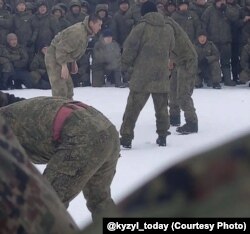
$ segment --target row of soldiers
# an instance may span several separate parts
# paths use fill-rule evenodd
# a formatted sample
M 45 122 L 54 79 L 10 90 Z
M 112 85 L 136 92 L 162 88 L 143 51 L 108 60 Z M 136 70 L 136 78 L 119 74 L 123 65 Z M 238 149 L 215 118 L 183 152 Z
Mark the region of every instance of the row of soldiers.
M 93 75 L 92 86 L 101 86 L 105 83 L 105 79 L 109 80 L 117 86 L 120 87 L 122 83 L 122 75 L 120 69 L 120 53 L 119 48 L 122 52 L 123 43 L 133 27 L 137 24 L 140 19 L 140 7 L 142 3 L 149 0 L 128 1 L 130 0 L 108 1 L 82 1 L 78 0 L 64 1 L 46 1 L 42 0 L 29 2 L 19 0 L 15 3 L 9 2 L 13 8 L 14 4 L 15 14 L 12 9 L 12 14 L 7 13 L 4 17 L 5 25 L 2 31 L 0 25 L 0 32 L 3 45 L 6 40 L 5 34 L 11 31 L 16 34 L 20 46 L 25 47 L 28 56 L 28 60 L 21 69 L 31 71 L 31 74 L 25 72 L 24 78 L 18 75 L 13 75 L 15 68 L 9 69 L 2 68 L 3 72 L 9 71 L 12 74 L 12 80 L 16 80 L 19 76 L 21 81 L 15 82 L 15 88 L 20 88 L 20 82 L 29 88 L 50 88 L 44 62 L 44 54 L 42 50 L 45 46 L 50 44 L 50 42 L 56 33 L 75 23 L 83 21 L 84 19 L 91 11 L 96 13 L 101 17 L 103 22 L 101 32 L 89 44 L 89 48 L 94 49 L 93 56 L 93 66 L 90 68 L 90 54 L 91 50 L 87 50 L 78 63 L 79 70 L 77 75 L 73 76 L 74 86 L 87 86 L 91 85 L 90 78 L 90 72 L 92 69 Z M 171 0 L 167 1 L 155 1 L 159 12 L 167 16 L 171 16 L 184 30 L 188 35 L 191 41 L 196 45 L 199 58 L 199 65 L 196 87 L 202 87 L 204 78 L 208 86 L 212 86 L 220 89 L 221 71 L 223 76 L 223 80 L 226 85 L 234 86 L 236 83 L 241 84 L 244 82 L 238 80 L 241 70 L 246 70 L 246 68 L 241 66 L 239 58 L 243 47 L 247 42 L 249 35 L 249 7 L 250 1 L 247 0 L 240 3 L 245 7 L 240 7 L 235 0 L 228 0 L 225 6 L 225 1 L 221 0 L 214 3 L 208 3 L 204 0 L 197 0 L 189 3 L 189 0 L 182 0 L 174 1 Z M 208 41 L 214 43 L 211 51 L 211 46 L 205 46 L 200 44 L 198 38 L 200 33 L 206 34 Z M 101 36 L 105 29 L 109 29 L 113 32 L 103 33 L 114 39 L 109 43 L 105 43 Z M 40 67 L 36 67 L 36 72 L 31 64 L 34 57 L 34 51 L 37 55 L 36 62 Z M 216 57 L 216 65 L 211 65 L 207 58 L 210 56 Z M 5 1 L 1 0 L 3 3 L 3 11 L 8 12 Z M 123 75 L 123 81 L 127 84 L 127 78 Z M 99 40 L 98 45 L 94 48 L 94 43 Z M 9 77 L 9 74 L 2 74 L 2 77 Z M 3 83 L 10 78 L 2 78 Z M 231 71 L 233 76 L 233 82 L 231 79 Z M 0 88 L 5 89 L 5 84 Z M 33 9 L 29 6 L 33 4 Z M 112 61 L 117 61 L 115 65 Z M 243 60 L 242 64 L 247 64 Z

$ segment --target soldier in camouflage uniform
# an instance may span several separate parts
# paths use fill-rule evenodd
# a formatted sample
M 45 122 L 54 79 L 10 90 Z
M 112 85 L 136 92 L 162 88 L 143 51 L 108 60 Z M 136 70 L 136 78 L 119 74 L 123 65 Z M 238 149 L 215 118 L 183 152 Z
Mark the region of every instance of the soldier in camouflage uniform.
M 198 38 L 196 43 L 195 44 L 195 48 L 197 52 L 198 56 L 198 73 L 195 87 L 199 88 L 203 87 L 203 80 L 206 82 L 208 87 L 212 87 L 215 89 L 221 89 L 220 83 L 221 79 L 221 71 L 219 61 L 220 57 L 219 56 L 219 52 L 216 47 L 212 41 L 207 41 L 207 33 L 203 30 L 198 33 Z
M 21 101 L 1 108 L 0 115 L 4 117 L 9 125 L 13 130 L 19 141 L 26 151 L 29 157 L 33 163 L 42 164 L 47 164 L 44 175 L 57 193 L 62 202 L 68 207 L 70 201 L 82 191 L 87 201 L 87 206 L 92 214 L 93 220 L 97 220 L 102 215 L 107 213 L 111 207 L 114 209 L 115 205 L 111 197 L 110 186 L 114 176 L 120 149 L 118 133 L 114 126 L 107 118 L 94 108 L 82 103 L 58 97 L 39 97 Z
M 194 11 L 190 11 L 189 8 L 189 0 L 178 0 L 177 2 L 179 10 L 174 12 L 171 16 L 183 29 L 188 35 L 190 40 L 194 43 L 197 37 L 197 34 L 198 32 L 201 28 L 201 24 L 199 19 L 197 15 Z
M 1 157 L 0 170 L 0 233 L 3 234 L 30 233 L 43 234 L 50 234 L 61 233 L 73 234 L 77 229 L 76 225 L 67 212 L 50 185 L 41 175 L 28 159 L 23 149 L 9 127 L 4 121 L 2 117 L 0 117 L 0 153 Z M 6 95 L 0 92 L 0 105 L 4 104 L 3 103 L 2 95 Z M 7 97 L 13 101 L 13 95 Z
M 7 34 L 11 31 L 12 23 L 12 16 L 8 10 L 6 8 L 6 1 L 4 0 L 0 0 L 0 44 L 5 45 L 6 43 L 6 38 Z
M 197 54 L 195 49 L 187 34 L 185 32 L 173 19 L 169 17 L 165 17 L 165 22 L 173 28 L 175 37 L 175 47 L 171 55 L 170 68 L 172 71 L 170 82 L 170 104 L 169 102 L 170 110 L 170 124 L 174 126 L 180 126 L 180 109 L 184 111 L 184 116 L 187 123 L 182 126 L 177 128 L 177 132 L 183 134 L 187 134 L 191 133 L 198 132 L 198 120 L 192 97 L 193 89 L 194 89 L 197 72 Z
M 72 80 L 69 73 L 73 71 L 68 69 L 68 62 L 75 68 L 73 73 L 77 73 L 78 68 L 76 62 L 84 54 L 88 44 L 89 37 L 94 34 L 98 33 L 101 28 L 102 21 L 98 16 L 92 15 L 93 16 L 86 17 L 84 21 L 73 25 L 67 28 L 61 32 L 57 34 L 51 43 L 46 54 L 45 58 L 45 62 L 51 85 L 52 89 L 52 95 L 64 97 L 72 99 L 73 95 L 73 84 Z
M 31 62 L 29 67 L 31 76 L 32 78 L 32 86 L 33 88 L 42 89 L 50 89 L 51 87 L 49 81 L 45 63 L 44 59 L 47 51 L 48 44 L 46 43 L 42 44 L 41 43 L 41 48 L 40 48 L 38 53 L 36 54 Z
M 66 16 L 66 18 L 70 23 L 70 25 L 72 25 L 76 23 L 84 21 L 84 20 L 87 15 L 81 12 L 81 4 L 80 0 L 71 0 L 69 4 L 69 10 Z
M 131 71 L 129 86 L 130 91 L 120 131 L 121 137 L 120 141 L 122 146 L 127 148 L 131 148 L 132 140 L 134 137 L 134 132 L 135 124 L 140 113 L 151 94 L 152 96 L 155 110 L 157 134 L 158 134 L 157 143 L 160 146 L 166 146 L 166 138 L 169 133 L 168 99 L 169 85 L 169 71 L 167 66 L 170 51 L 174 48 L 174 33 L 172 29 L 169 25 L 165 25 L 164 18 L 158 11 L 154 3 L 148 1 L 143 4 L 141 9 L 142 19 L 133 29 L 125 41 L 122 57 L 122 71 Z
M 167 169 L 159 175 L 142 186 L 118 204 L 116 211 L 108 217 L 114 217 L 113 222 L 116 222 L 116 217 L 132 217 L 136 218 L 141 217 L 176 218 L 176 217 L 189 218 L 194 218 L 195 221 L 197 217 L 228 218 L 239 218 L 244 217 L 249 218 L 250 212 L 250 192 L 249 188 L 250 178 L 250 133 L 211 150 L 193 156 Z M 98 234 L 105 233 L 107 222 L 102 224 L 96 225 L 90 225 L 78 233 L 82 234 Z M 170 226 L 172 221 L 182 221 L 169 219 Z M 143 229 L 143 223 L 140 223 L 140 228 Z M 118 223 L 123 223 L 120 218 Z M 134 222 L 139 221 L 135 218 Z M 160 219 L 156 220 L 161 223 Z
M 242 70 L 240 74 L 240 79 L 242 82 L 246 82 L 250 80 L 250 39 L 248 39 L 248 44 L 246 44 L 243 48 L 240 59 L 241 66 Z M 250 83 L 249 86 L 250 88 Z

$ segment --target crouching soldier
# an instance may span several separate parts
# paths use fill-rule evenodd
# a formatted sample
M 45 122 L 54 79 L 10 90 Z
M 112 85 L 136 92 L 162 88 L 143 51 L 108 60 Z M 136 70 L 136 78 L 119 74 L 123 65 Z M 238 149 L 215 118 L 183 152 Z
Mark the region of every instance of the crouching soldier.
M 117 42 L 113 41 L 112 37 L 112 33 L 111 30 L 107 29 L 105 30 L 104 30 L 99 40 L 95 45 L 93 51 L 92 77 L 92 86 L 95 87 L 102 87 L 105 83 L 105 76 L 107 76 L 111 83 L 114 83 L 116 87 L 121 87 L 122 84 L 121 79 L 121 53 L 120 48 Z
M 50 185 L 41 175 L 28 159 L 28 157 L 11 130 L 2 117 L 0 117 L 0 154 L 1 158 L 0 169 L 0 212 L 1 216 L 0 220 L 1 224 L 0 230 L 1 234 L 28 233 L 50 234 L 55 233 L 66 233 L 70 234 L 77 230 L 76 225 L 57 196 Z
M 87 206 L 91 213 L 94 221 L 108 212 L 112 208 L 116 208 L 111 196 L 110 186 L 114 176 L 120 149 L 118 132 L 112 123 L 102 114 L 92 107 L 80 102 L 67 100 L 67 99 L 56 97 L 37 97 L 30 99 L 24 100 L 5 107 L 0 108 L 0 115 L 4 117 L 13 130 L 19 141 L 26 151 L 33 163 L 42 164 L 47 164 L 44 175 L 57 193 L 62 202 L 68 207 L 69 203 L 78 193 L 82 191 L 87 202 Z
M 219 61 L 219 52 L 215 45 L 214 45 L 212 41 L 208 41 L 207 39 L 207 35 L 205 31 L 200 31 L 198 34 L 198 39 L 196 43 L 195 42 L 195 46 L 198 56 L 198 74 L 196 82 L 196 88 L 199 88 L 203 87 L 203 78 L 206 82 L 208 87 L 212 87 L 211 86 L 215 89 L 221 89 L 220 83 L 221 79 L 221 71 Z
M 42 89 L 49 89 L 51 88 L 47 72 L 45 62 L 45 55 L 47 51 L 47 47 L 46 42 L 44 45 L 43 43 L 39 49 L 39 51 L 35 56 L 32 61 L 30 65 L 30 72 L 32 79 L 32 84 L 33 88 Z
M 248 39 L 248 44 L 246 44 L 243 48 L 241 55 L 240 62 L 242 70 L 240 74 L 240 81 L 245 82 L 249 81 L 250 79 L 250 39 Z M 250 83 L 249 86 L 250 88 Z

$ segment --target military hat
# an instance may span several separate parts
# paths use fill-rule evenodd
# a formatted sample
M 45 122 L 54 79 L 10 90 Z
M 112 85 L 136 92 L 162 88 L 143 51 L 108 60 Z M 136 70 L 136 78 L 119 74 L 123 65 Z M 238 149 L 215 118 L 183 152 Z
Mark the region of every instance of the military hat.
M 102 36 L 105 37 L 112 37 L 113 35 L 113 34 L 111 29 L 106 29 L 102 32 Z
M 46 0 L 40 0 L 38 2 L 37 0 L 37 5 L 38 9 L 40 6 L 44 6 L 48 7 L 48 5 Z
M 143 3 L 141 7 L 141 16 L 143 16 L 148 13 L 153 12 L 158 12 L 156 5 L 152 2 L 148 1 L 144 3 Z
M 206 30 L 202 29 L 198 31 L 197 36 L 198 37 L 202 35 L 207 37 L 207 34 Z
M 21 3 L 22 3 L 26 4 L 25 0 L 17 0 L 16 2 L 16 6 Z
M 178 5 L 185 4 L 189 5 L 189 0 L 177 0 L 177 3 Z
M 127 3 L 129 6 L 129 0 L 119 0 L 118 3 L 120 5 L 124 3 Z
M 88 2 L 84 0 L 80 0 L 81 4 L 82 7 L 86 7 L 88 10 L 90 7 L 90 6 Z
M 176 0 L 168 0 L 166 4 L 166 6 L 172 5 L 176 6 Z

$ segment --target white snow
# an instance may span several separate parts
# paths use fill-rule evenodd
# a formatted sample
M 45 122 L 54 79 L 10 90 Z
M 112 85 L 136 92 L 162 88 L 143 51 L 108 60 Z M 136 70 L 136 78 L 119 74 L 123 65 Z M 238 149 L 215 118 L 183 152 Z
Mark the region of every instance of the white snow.
M 185 135 L 178 135 L 175 131 L 175 127 L 169 128 L 172 134 L 167 139 L 167 147 L 158 147 L 155 143 L 157 136 L 155 132 L 155 118 L 153 105 L 151 97 L 142 111 L 138 119 L 135 130 L 135 138 L 132 144 L 132 150 L 121 149 L 121 157 L 118 162 L 117 171 L 111 187 L 114 200 L 118 202 L 128 194 L 150 178 L 158 174 L 163 170 L 193 154 L 213 147 L 245 133 L 250 132 L 250 89 L 247 84 L 235 87 L 223 87 L 221 91 L 208 88 L 196 89 L 194 91 L 193 97 L 199 121 L 199 131 L 197 134 Z M 74 99 L 82 101 L 96 108 L 105 114 L 116 126 L 118 131 L 121 125 L 122 118 L 125 108 L 129 91 L 127 87 L 123 89 L 111 87 L 96 88 L 88 87 L 74 89 Z M 91 220 L 91 216 L 85 205 L 85 201 L 81 193 L 71 202 L 68 210 L 76 222 L 81 227 L 86 226 Z M 38 96 L 51 96 L 51 90 L 32 90 L 24 89 L 22 90 L 12 90 L 8 92 L 27 98 Z M 45 166 L 38 166 L 38 169 L 42 172 Z M 184 123 L 184 119 L 182 114 L 182 123 Z

